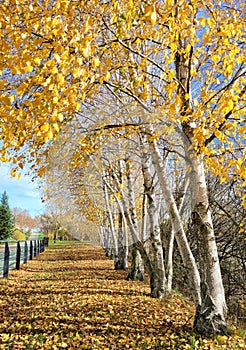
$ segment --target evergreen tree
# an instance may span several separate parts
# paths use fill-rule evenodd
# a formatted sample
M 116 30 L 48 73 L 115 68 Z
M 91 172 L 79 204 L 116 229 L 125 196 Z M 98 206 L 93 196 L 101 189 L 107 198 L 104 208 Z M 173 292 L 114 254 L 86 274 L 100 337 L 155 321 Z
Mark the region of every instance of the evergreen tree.
M 8 203 L 8 197 L 6 192 L 5 190 L 1 197 L 0 206 L 0 240 L 4 240 L 9 238 L 12 234 L 15 228 L 15 220 Z

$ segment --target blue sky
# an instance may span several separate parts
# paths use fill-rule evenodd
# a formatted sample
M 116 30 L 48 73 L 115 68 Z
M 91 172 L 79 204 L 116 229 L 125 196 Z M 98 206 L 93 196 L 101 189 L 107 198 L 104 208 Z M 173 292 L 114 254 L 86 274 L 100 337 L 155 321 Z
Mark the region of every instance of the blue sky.
M 45 207 L 41 200 L 39 192 L 37 188 L 37 184 L 33 183 L 30 178 L 26 176 L 21 176 L 20 180 L 13 178 L 9 175 L 9 166 L 5 164 L 0 164 L 0 196 L 6 190 L 8 197 L 9 204 L 10 208 L 18 207 L 29 212 L 29 214 L 33 217 L 37 215 L 41 215 L 44 211 Z

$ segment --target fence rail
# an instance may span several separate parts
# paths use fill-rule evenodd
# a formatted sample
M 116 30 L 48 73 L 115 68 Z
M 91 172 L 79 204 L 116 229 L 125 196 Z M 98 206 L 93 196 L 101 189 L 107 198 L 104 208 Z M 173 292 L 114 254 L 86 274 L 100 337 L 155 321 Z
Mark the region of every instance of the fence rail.
M 0 278 L 8 278 L 9 270 L 15 269 L 19 270 L 21 264 L 26 264 L 28 260 L 31 260 L 45 250 L 45 246 L 48 244 L 47 239 L 42 239 L 40 240 L 36 240 L 14 241 L 13 240 L 7 241 L 0 241 Z

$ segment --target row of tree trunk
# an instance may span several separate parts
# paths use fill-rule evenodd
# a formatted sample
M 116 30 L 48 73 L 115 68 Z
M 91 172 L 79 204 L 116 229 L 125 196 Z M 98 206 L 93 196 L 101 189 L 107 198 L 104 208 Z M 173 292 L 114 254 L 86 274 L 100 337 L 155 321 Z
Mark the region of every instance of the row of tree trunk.
M 107 255 L 114 258 L 116 269 L 126 269 L 128 265 L 128 250 L 131 245 L 131 267 L 128 278 L 135 280 L 144 280 L 144 271 L 149 275 L 151 295 L 156 298 L 162 298 L 171 293 L 173 273 L 173 245 L 175 239 L 188 277 L 190 289 L 196 306 L 196 311 L 194 327 L 195 331 L 203 335 L 220 334 L 226 334 L 226 305 L 217 249 L 209 205 L 206 182 L 202 157 L 193 156 L 190 149 L 186 144 L 187 173 L 184 182 L 183 191 L 178 201 L 174 196 L 161 152 L 151 130 L 143 129 L 139 135 L 141 147 L 141 175 L 143 180 L 142 211 L 141 216 L 136 205 L 134 175 L 132 170 L 130 158 L 118 161 L 117 171 L 108 168 L 103 173 L 102 177 L 108 224 L 100 226 L 101 239 L 106 250 Z M 196 232 L 196 237 L 199 254 L 196 260 L 191 249 L 190 243 L 187 238 L 187 217 L 181 214 L 185 211 L 186 197 L 189 197 L 190 213 L 189 217 Z M 161 207 L 164 201 L 165 207 L 165 216 L 161 215 Z M 183 132 L 184 144 L 189 141 L 187 137 Z M 157 198 L 161 189 L 161 206 Z M 125 182 L 127 191 L 123 190 L 122 182 Z M 113 202 L 117 205 L 112 205 L 112 196 Z

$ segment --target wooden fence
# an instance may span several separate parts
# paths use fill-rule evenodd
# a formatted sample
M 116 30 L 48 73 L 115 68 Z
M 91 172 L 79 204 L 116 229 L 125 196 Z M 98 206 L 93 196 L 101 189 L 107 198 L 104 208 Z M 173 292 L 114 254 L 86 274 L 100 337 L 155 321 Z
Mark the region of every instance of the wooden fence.
M 43 252 L 44 252 L 47 242 L 46 238 L 41 240 L 36 240 L 14 241 L 13 240 L 7 241 L 0 241 L 0 278 L 8 278 L 9 270 L 18 269 L 19 271 L 21 263 L 26 264 L 28 260 L 32 260 L 36 256 Z

